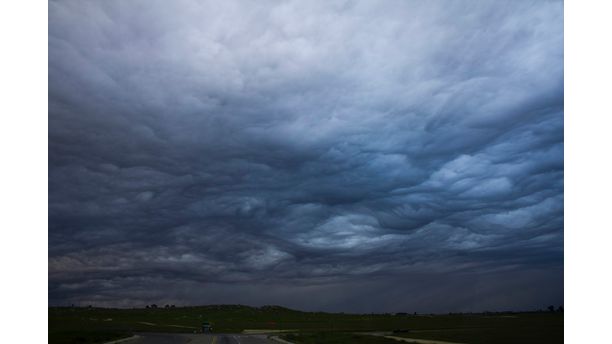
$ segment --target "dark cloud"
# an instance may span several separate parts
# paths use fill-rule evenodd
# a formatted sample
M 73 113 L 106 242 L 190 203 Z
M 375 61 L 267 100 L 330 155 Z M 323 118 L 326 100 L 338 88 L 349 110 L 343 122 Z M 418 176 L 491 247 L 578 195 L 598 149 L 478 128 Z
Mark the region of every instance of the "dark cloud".
M 330 2 L 106 1 L 102 2 L 52 1 L 49 5 L 49 296 L 51 304 L 75 303 L 125 306 L 167 301 L 179 304 L 220 303 L 276 303 L 309 309 L 369 311 L 415 310 L 428 311 L 537 308 L 563 300 L 563 4 L 559 2 L 468 2 Z

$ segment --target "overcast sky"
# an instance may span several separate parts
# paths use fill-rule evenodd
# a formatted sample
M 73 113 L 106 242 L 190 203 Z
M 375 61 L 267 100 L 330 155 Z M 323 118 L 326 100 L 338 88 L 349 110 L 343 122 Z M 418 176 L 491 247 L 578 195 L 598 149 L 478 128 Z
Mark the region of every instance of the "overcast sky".
M 536 309 L 563 303 L 563 2 L 545 1 L 74 1 L 49 2 L 49 304 L 56 305 L 142 306 L 148 303 L 187 305 L 215 303 L 275 304 L 307 310 L 367 312 L 428 312 Z

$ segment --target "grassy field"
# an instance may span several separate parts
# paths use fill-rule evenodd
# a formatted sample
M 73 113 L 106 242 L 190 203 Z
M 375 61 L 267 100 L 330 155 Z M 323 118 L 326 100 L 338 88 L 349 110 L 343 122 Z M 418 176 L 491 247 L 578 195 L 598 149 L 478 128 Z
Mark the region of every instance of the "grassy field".
M 316 332 L 314 333 L 300 333 L 283 335 L 282 338 L 288 341 L 298 344 L 335 344 L 340 343 L 363 344 L 398 344 L 399 342 L 395 340 L 376 336 L 367 335 L 345 332 Z
M 386 343 L 387 339 L 370 337 L 348 338 L 354 332 L 408 330 L 394 335 L 412 338 L 435 339 L 473 344 L 518 343 L 563 343 L 563 313 L 470 314 L 456 315 L 404 315 L 400 316 L 387 314 L 346 314 L 297 311 L 275 306 L 257 308 L 237 305 L 186 307 L 146 309 L 64 308 L 49 308 L 49 343 L 98 343 L 129 335 L 135 332 L 194 332 L 205 321 L 211 321 L 215 332 L 240 332 L 246 329 L 292 330 L 298 331 L 294 342 L 299 343 L 359 343 L 364 340 L 368 343 Z
M 509 315 L 457 315 L 454 322 L 436 329 L 430 328 L 421 328 L 414 326 L 412 330 L 408 333 L 394 334 L 394 336 L 445 341 L 474 344 L 513 344 L 517 343 L 526 344 L 544 344 L 563 343 L 563 313 L 524 313 Z
M 131 336 L 130 333 L 121 331 L 105 330 L 97 330 L 80 329 L 76 330 L 56 331 L 49 331 L 49 343 L 77 343 L 84 344 L 103 343 Z

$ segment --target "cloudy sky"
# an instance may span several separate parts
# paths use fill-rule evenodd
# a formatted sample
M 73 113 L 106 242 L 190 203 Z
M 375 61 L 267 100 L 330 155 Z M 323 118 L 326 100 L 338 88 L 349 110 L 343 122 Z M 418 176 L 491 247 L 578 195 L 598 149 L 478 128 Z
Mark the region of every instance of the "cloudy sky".
M 187 305 L 215 303 L 276 304 L 307 310 L 372 312 L 401 311 L 437 312 L 543 308 L 563 303 L 563 2 L 545 1 L 74 1 L 49 2 L 49 299 L 51 305 L 141 306 L 149 303 Z

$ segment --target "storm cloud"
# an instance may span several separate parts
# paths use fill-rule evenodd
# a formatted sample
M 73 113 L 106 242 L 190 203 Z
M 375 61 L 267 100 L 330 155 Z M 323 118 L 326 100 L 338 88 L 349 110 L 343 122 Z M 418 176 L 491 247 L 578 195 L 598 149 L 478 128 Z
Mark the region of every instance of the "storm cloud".
M 554 1 L 92 1 L 50 1 L 49 16 L 49 303 L 55 305 L 75 303 L 108 306 L 137 306 L 149 303 L 201 304 L 212 303 L 280 304 L 297 308 L 344 311 L 451 311 L 540 308 L 563 301 L 563 3 Z

